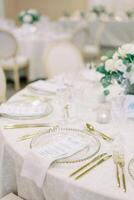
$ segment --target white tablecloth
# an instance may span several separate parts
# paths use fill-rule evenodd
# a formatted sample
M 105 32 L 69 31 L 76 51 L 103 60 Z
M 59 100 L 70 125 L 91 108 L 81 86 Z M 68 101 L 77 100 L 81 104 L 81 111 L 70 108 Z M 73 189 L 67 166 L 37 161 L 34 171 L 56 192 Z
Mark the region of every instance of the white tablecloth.
M 117 188 L 115 173 L 115 167 L 112 158 L 104 163 L 79 180 L 75 181 L 68 176 L 74 169 L 84 163 L 66 165 L 68 164 L 53 166 L 49 169 L 43 188 L 39 189 L 34 183 L 26 178 L 20 176 L 21 171 L 25 155 L 28 153 L 30 141 L 17 142 L 18 138 L 24 134 L 36 132 L 40 128 L 6 130 L 2 128 L 2 125 L 15 122 L 17 122 L 13 120 L 4 118 L 1 117 L 0 122 L 1 126 L 0 135 L 0 197 L 10 192 L 18 192 L 18 194 L 26 200 L 83 200 L 132 200 L 134 195 L 134 183 L 131 179 L 128 173 L 128 163 L 130 158 L 134 156 L 134 136 L 133 132 L 134 128 L 134 123 L 130 120 L 128 121 L 122 134 L 124 140 L 125 148 L 125 154 L 126 164 L 125 168 L 127 187 L 127 193 L 124 193 L 121 189 Z M 112 123 L 104 124 L 100 124 L 96 123 L 96 110 L 92 109 L 95 101 L 95 94 L 97 96 L 99 92 L 98 86 L 91 84 L 91 87 L 89 87 L 88 94 L 91 95 L 91 104 L 88 109 L 86 109 L 88 120 L 87 117 L 85 123 L 82 119 L 75 122 L 71 126 L 83 129 L 84 125 L 87 120 L 96 126 L 96 128 L 107 133 L 112 136 L 116 133 Z M 55 108 L 52 114 L 48 117 L 37 120 L 29 120 L 29 122 L 50 122 L 58 120 L 58 114 L 55 97 L 52 101 L 52 104 Z M 110 144 L 105 142 L 100 139 L 102 145 L 101 152 L 105 152 L 109 151 Z M 24 88 L 24 90 L 12 98 L 11 100 L 18 99 L 21 94 L 25 93 L 29 94 L 28 90 Z
M 134 21 L 116 21 L 113 20 L 105 22 L 105 29 L 104 27 L 103 33 L 101 37 L 100 44 L 101 46 L 110 47 L 114 47 L 114 48 L 122 45 L 126 43 L 130 43 L 134 41 L 134 34 L 133 36 L 134 28 Z M 95 19 L 95 21 L 89 21 L 87 24 L 87 25 L 89 29 L 89 39 L 87 41 L 94 43 L 96 34 L 97 32 L 98 27 L 98 23 Z M 82 37 L 81 40 L 83 39 Z
M 123 44 L 132 42 L 133 40 L 134 42 L 134 34 L 133 36 L 134 28 L 134 20 L 124 19 L 119 18 L 118 20 L 114 20 L 110 19 L 105 21 L 105 28 L 101 37 L 101 41 L 100 42 L 102 46 L 111 47 L 117 47 Z M 94 19 L 85 19 L 85 23 L 87 27 L 88 29 L 89 27 L 89 35 L 87 35 L 87 42 L 91 41 L 93 44 L 97 29 L 98 27 L 99 21 Z M 70 24 L 76 24 L 74 27 L 77 27 L 77 24 L 79 24 L 82 20 L 84 24 L 84 19 L 79 18 L 76 20 L 70 19 Z M 82 36 L 81 39 L 82 40 L 83 40 Z
M 44 69 L 45 68 L 43 60 L 43 54 L 45 50 L 48 45 L 49 44 L 55 41 L 66 40 L 70 40 L 71 38 L 71 33 L 62 32 L 52 31 L 45 29 L 39 27 L 39 28 L 32 26 L 34 27 L 30 27 L 30 25 L 24 25 L 24 26 L 14 31 L 18 41 L 18 53 L 27 57 L 28 57 L 29 61 L 29 80 L 32 81 L 41 78 L 45 78 L 45 74 Z M 49 24 L 47 24 L 48 28 L 49 29 Z
M 105 27 L 104 32 L 102 36 L 101 43 L 102 46 L 113 47 L 117 47 L 126 43 L 130 43 L 134 41 L 134 34 L 133 36 L 134 28 L 134 21 L 111 21 L 107 22 Z

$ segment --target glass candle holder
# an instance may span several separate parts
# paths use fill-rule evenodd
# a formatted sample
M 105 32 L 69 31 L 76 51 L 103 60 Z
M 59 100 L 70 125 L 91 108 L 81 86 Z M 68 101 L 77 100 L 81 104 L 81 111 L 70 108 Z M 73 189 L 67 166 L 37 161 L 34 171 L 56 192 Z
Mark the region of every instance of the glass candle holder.
M 104 104 L 100 104 L 100 105 L 97 111 L 96 121 L 99 123 L 108 123 L 110 120 L 110 108 L 109 104 L 105 103 Z

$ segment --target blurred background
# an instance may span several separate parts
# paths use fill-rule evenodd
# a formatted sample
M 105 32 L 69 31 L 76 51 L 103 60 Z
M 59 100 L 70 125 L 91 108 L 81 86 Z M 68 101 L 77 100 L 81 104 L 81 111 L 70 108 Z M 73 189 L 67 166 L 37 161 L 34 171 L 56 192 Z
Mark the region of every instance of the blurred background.
M 0 57 L 0 63 L 4 70 L 6 75 L 8 92 L 8 97 L 9 97 L 27 84 L 36 80 L 50 78 L 48 74 L 48 65 L 46 53 L 51 46 L 56 43 L 65 42 L 74 45 L 77 49 L 82 57 L 83 62 L 86 67 L 96 67 L 101 61 L 100 57 L 106 54 L 110 56 L 118 47 L 126 43 L 133 43 L 134 39 L 134 1 L 132 0 L 75 0 L 37 0 L 39 1 L 31 0 L 0 0 L 0 33 L 1 45 L 1 51 L 5 51 L 5 57 Z M 52 71 L 53 76 L 58 74 L 60 70 L 53 65 L 51 71 Z M 71 57 L 67 62 L 70 69 L 71 69 Z M 56 58 L 59 58 L 61 54 L 56 50 Z M 4 32 L 1 31 L 6 31 L 6 37 Z

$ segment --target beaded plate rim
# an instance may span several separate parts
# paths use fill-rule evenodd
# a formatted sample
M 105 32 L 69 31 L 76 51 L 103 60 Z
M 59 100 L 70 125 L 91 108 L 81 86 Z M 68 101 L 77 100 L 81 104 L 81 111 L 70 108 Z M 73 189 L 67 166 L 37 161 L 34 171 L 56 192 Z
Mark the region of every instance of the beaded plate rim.
M 79 132 L 83 134 L 89 135 L 90 137 L 94 138 L 94 139 L 98 145 L 98 147 L 96 151 L 92 154 L 89 156 L 88 156 L 85 158 L 75 160 L 65 161 L 60 161 L 60 160 L 53 162 L 56 164 L 73 164 L 81 162 L 83 162 L 89 159 L 98 153 L 101 147 L 101 144 L 99 139 L 95 136 L 91 134 L 91 135 L 86 132 L 86 131 L 74 128 L 61 128 L 57 127 L 59 128 L 50 129 L 47 131 L 43 133 L 38 136 L 35 137 L 39 137 L 44 134 L 50 134 L 48 133 L 53 134 L 55 134 L 57 130 L 58 132 L 58 130 L 61 131 L 72 131 Z M 32 143 L 35 138 L 34 136 L 30 142 L 30 149 L 32 149 Z

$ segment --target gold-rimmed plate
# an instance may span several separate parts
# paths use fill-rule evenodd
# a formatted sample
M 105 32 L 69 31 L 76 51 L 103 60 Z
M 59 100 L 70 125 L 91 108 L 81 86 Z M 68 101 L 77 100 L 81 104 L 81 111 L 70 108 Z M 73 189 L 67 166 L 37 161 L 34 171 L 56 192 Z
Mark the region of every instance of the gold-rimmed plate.
M 72 128 L 58 128 L 48 132 L 44 131 L 44 135 L 43 133 L 37 136 L 32 139 L 30 144 L 30 148 L 35 149 L 37 149 L 43 147 L 47 144 L 49 144 L 53 142 L 60 138 L 63 138 L 70 135 L 71 136 L 77 137 L 78 136 L 83 142 L 85 139 L 86 143 L 88 140 L 88 145 L 86 145 L 86 147 L 77 153 L 67 158 L 61 159 L 55 162 L 60 164 L 65 163 L 69 164 L 74 163 L 81 162 L 86 160 L 90 158 L 99 152 L 100 148 L 101 145 L 99 141 L 95 136 L 88 134 L 85 132 L 81 130 Z
M 35 119 L 36 119 L 47 116 L 53 111 L 53 108 L 50 103 L 41 101 L 39 100 L 31 101 L 33 102 L 26 100 L 28 101 L 17 100 L 19 101 L 12 101 L 5 103 L 0 106 L 0 113 L 2 117 L 18 120 Z

